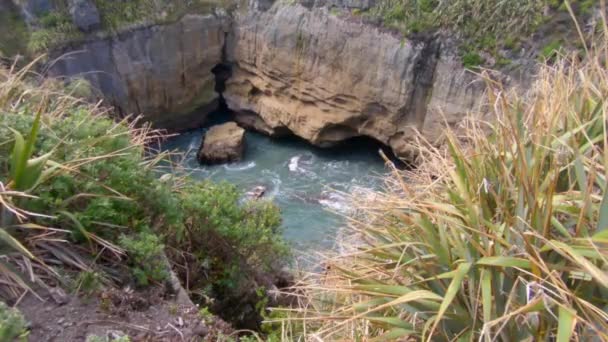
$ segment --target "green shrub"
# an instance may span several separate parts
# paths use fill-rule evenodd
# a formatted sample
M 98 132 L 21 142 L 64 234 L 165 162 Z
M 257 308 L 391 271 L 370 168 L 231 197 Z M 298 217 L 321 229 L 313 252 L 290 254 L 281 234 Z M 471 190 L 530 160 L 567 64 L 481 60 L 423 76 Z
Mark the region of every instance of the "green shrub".
M 0 11 L 0 58 L 4 53 L 4 57 L 12 56 L 18 54 L 22 54 L 26 52 L 26 47 L 29 36 L 28 28 L 23 20 L 20 16 L 17 10 L 12 10 L 11 9 L 4 11 Z
M 464 54 L 462 58 L 462 62 L 464 67 L 470 69 L 475 68 L 483 64 L 484 60 L 478 53 L 474 52 L 469 52 L 465 54 Z
M 380 20 L 387 26 L 401 30 L 404 34 L 449 31 L 451 36 L 455 37 L 459 40 L 461 45 L 466 46 L 471 50 L 482 51 L 497 57 L 501 48 L 513 49 L 517 48 L 517 40 L 513 37 L 527 37 L 534 33 L 544 24 L 550 21 L 553 16 L 567 11 L 563 1 L 556 1 L 550 2 L 534 0 L 516 0 L 512 1 L 494 0 L 455 0 L 451 1 L 429 0 L 381 0 L 364 15 Z M 595 0 L 570 1 L 573 5 L 573 11 L 577 17 L 586 18 L 597 4 Z M 573 24 L 570 32 L 576 34 Z M 547 11 L 548 4 L 551 10 Z M 584 18 L 578 22 L 584 22 Z M 477 66 L 477 63 L 469 65 Z
M 0 341 L 13 341 L 20 340 L 22 337 L 24 341 L 27 333 L 25 329 L 26 323 L 24 318 L 20 312 L 17 309 L 9 308 L 4 302 L 0 301 Z
M 198 315 L 198 316 L 205 324 L 211 323 L 211 322 L 214 318 L 213 314 L 210 312 L 208 307 L 203 307 L 199 310 Z
M 53 48 L 63 43 L 79 39 L 83 37 L 83 35 L 73 23 L 67 10 L 56 10 L 48 13 L 40 18 L 39 19 L 39 23 L 40 27 L 35 29 L 31 32 L 27 47 L 28 52 L 33 55 L 44 53 L 48 50 Z
M 540 53 L 540 57 L 542 61 L 546 61 L 550 62 L 555 60 L 561 50 L 562 44 L 560 40 L 555 40 L 553 41 L 552 41 L 544 47 L 543 48 Z
M 161 243 L 159 238 L 155 235 L 150 233 L 143 232 L 133 237 L 123 236 L 120 238 L 119 245 L 124 248 L 132 259 L 135 265 L 132 269 L 134 275 L 139 285 L 144 286 L 148 285 L 150 279 L 159 282 L 164 280 L 168 277 L 167 266 L 164 261 L 163 256 L 164 247 Z
M 75 287 L 76 292 L 85 293 L 83 294 L 91 295 L 102 289 L 103 284 L 103 280 L 102 276 L 98 273 L 93 271 L 82 271 L 78 276 L 76 280 L 76 289 Z
M 89 81 L 83 78 L 73 78 L 66 84 L 65 91 L 68 94 L 76 98 L 87 99 L 85 100 L 93 99 L 95 95 L 95 91 L 93 87 Z
M 200 256 L 199 262 L 204 262 L 210 268 L 212 281 L 218 289 L 227 290 L 237 288 L 243 280 L 251 276 L 256 272 L 269 272 L 286 259 L 289 250 L 282 239 L 276 239 L 281 234 L 280 227 L 281 220 L 278 208 L 271 203 L 262 201 L 249 202 L 243 205 L 239 204 L 241 195 L 235 186 L 225 183 L 214 184 L 209 182 L 188 182 L 180 197 L 186 223 L 182 230 L 167 231 L 166 235 L 171 235 L 175 244 Z M 204 256 L 206 250 L 211 258 Z
M 194 277 L 198 282 L 189 289 L 199 294 L 212 287 L 228 295 L 237 288 L 243 279 L 252 279 L 264 272 L 272 270 L 286 260 L 287 248 L 280 235 L 280 215 L 277 208 L 266 202 L 240 204 L 240 194 L 234 186 L 195 181 L 183 176 L 165 177 L 157 166 L 161 162 L 170 162 L 165 154 L 150 153 L 150 140 L 158 138 L 145 127 L 139 129 L 126 121 L 113 121 L 101 110 L 65 94 L 59 82 L 47 82 L 43 85 L 33 85 L 23 81 L 24 72 L 12 73 L 0 68 L 0 133 L 0 181 L 7 187 L 0 189 L 2 216 L 11 210 L 20 215 L 20 221 L 28 224 L 0 231 L 0 238 L 36 262 L 50 255 L 39 248 L 39 243 L 48 244 L 59 254 L 65 271 L 87 276 L 76 283 L 86 291 L 92 274 L 102 282 L 110 278 L 96 262 L 115 269 L 128 266 L 139 286 L 164 279 L 167 275 L 162 255 L 166 246 L 173 262 L 182 262 L 186 257 L 196 269 Z M 41 171 L 37 181 L 32 183 L 15 181 L 15 165 L 22 165 L 26 161 L 25 165 Z M 11 156 L 19 136 L 32 143 L 17 164 Z M 46 158 L 40 169 L 29 161 L 42 157 Z M 34 239 L 29 237 L 47 232 L 50 238 Z M 32 127 L 40 127 L 32 141 Z M 16 194 L 13 190 L 23 190 L 24 194 Z

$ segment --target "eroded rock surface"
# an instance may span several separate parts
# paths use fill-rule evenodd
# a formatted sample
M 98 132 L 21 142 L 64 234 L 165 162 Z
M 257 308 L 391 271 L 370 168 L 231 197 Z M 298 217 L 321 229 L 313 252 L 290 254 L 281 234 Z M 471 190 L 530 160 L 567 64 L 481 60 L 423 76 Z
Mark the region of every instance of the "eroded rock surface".
M 123 114 L 143 114 L 158 127 L 182 130 L 199 126 L 205 121 L 206 113 L 216 108 L 220 91 L 240 125 L 273 136 L 294 134 L 318 146 L 329 146 L 356 136 L 368 136 L 390 147 L 399 156 L 408 157 L 416 129 L 433 142 L 442 134 L 444 123 L 454 125 L 461 122 L 466 113 L 477 108 L 482 101 L 485 85 L 477 76 L 465 70 L 454 47 L 444 38 L 430 37 L 406 42 L 400 35 L 348 15 L 337 16 L 318 4 L 328 3 L 343 7 L 369 6 L 374 0 L 356 1 L 313 1 L 314 6 L 265 1 L 252 1 L 233 14 L 189 15 L 175 23 L 136 28 L 108 38 L 91 37 L 87 42 L 67 47 L 52 57 L 68 54 L 50 67 L 51 75 L 84 76 Z M 218 86 L 213 71 L 219 66 L 231 68 L 230 77 Z
M 276 4 L 267 12 L 251 12 L 236 18 L 228 51 L 228 59 L 233 65 L 232 77 L 227 82 L 224 96 L 229 107 L 237 112 L 237 122 L 271 135 L 295 134 L 319 146 L 328 146 L 355 136 L 371 137 L 391 147 L 399 155 L 407 155 L 414 128 L 421 131 L 434 140 L 441 131 L 437 126 L 445 120 L 452 123 L 460 121 L 465 113 L 479 104 L 485 86 L 475 76 L 465 71 L 457 58 L 444 49 L 443 42 L 433 38 L 418 42 L 403 41 L 401 37 L 353 18 L 342 18 L 330 14 L 326 8 L 308 9 L 299 5 Z
M 238 161 L 242 159 L 245 146 L 245 130 L 237 125 L 235 122 L 229 122 L 224 124 L 211 127 L 204 137 L 204 139 L 198 154 L 198 158 L 201 163 L 210 164 L 214 164 Z
M 116 106 L 121 113 L 138 115 L 143 114 L 146 120 L 153 122 L 158 127 L 182 130 L 199 126 L 205 119 L 207 109 L 196 112 L 193 110 L 207 104 L 209 110 L 214 109 L 219 95 L 214 91 L 215 79 L 212 69 L 222 61 L 222 52 L 229 23 L 227 16 L 211 15 L 187 15 L 176 23 L 137 28 L 108 38 L 92 38 L 87 42 L 67 47 L 55 53 L 53 57 L 63 56 L 50 67 L 50 75 L 72 77 L 85 77 L 95 88 L 99 89 L 108 103 Z
M 99 12 L 95 4 L 92 0 L 69 0 L 70 8 L 70 14 L 75 25 L 81 30 L 85 32 L 89 32 L 98 28 L 101 24 L 101 20 Z

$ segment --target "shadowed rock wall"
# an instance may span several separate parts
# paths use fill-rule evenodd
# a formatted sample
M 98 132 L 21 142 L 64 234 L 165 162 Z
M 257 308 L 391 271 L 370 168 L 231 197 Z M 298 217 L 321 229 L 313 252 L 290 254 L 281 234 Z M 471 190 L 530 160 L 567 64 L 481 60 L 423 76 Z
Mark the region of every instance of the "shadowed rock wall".
M 49 72 L 53 76 L 84 77 L 102 93 L 106 100 L 124 114 L 143 114 L 146 120 L 152 121 L 157 127 L 173 129 L 185 129 L 199 126 L 204 121 L 206 110 L 192 112 L 205 104 L 211 109 L 215 108 L 219 94 L 214 91 L 215 79 L 212 69 L 222 61 L 222 53 L 229 24 L 228 16 L 202 15 L 187 15 L 176 23 L 138 28 L 107 38 L 93 38 L 86 42 L 64 47 L 61 51 L 56 51 L 52 56 L 59 59 L 51 65 Z

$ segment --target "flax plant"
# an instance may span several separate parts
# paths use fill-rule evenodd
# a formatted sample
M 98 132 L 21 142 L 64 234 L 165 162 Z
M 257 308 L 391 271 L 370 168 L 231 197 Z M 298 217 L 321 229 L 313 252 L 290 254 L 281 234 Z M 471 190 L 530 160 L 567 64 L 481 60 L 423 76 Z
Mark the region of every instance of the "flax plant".
M 562 56 L 553 66 L 542 66 L 537 79 L 525 96 L 508 91 L 488 79 L 488 106 L 494 119 L 487 123 L 471 118 L 458 130 L 447 130 L 445 148 L 436 147 L 419 138 L 420 166 L 412 171 L 394 171 L 387 179 L 387 189 L 367 199 L 360 197 L 352 200 L 359 212 L 350 219 L 351 236 L 357 237 L 349 253 L 326 259 L 326 272 L 307 279 L 299 288 L 301 309 L 288 312 L 282 323 L 310 340 L 523 341 L 608 340 L 608 195 L 607 182 L 608 152 L 606 129 L 608 110 L 608 44 L 603 40 L 583 61 Z

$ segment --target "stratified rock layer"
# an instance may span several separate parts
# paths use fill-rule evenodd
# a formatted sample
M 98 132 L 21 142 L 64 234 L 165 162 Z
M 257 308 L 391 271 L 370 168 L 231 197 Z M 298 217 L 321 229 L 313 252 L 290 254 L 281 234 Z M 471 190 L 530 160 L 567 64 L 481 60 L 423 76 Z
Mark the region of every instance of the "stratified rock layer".
M 415 130 L 421 131 L 425 137 L 435 141 L 443 131 L 443 124 L 458 124 L 466 113 L 480 104 L 485 87 L 478 77 L 466 71 L 450 44 L 442 38 L 428 37 L 415 41 L 405 41 L 402 36 L 365 22 L 353 16 L 335 16 L 325 7 L 290 5 L 282 2 L 252 1 L 232 15 L 189 15 L 174 23 L 135 28 L 110 37 L 90 35 L 87 42 L 67 46 L 52 57 L 66 55 L 50 67 L 50 75 L 87 78 L 102 94 L 108 104 L 115 105 L 122 114 L 142 114 L 158 127 L 182 130 L 199 126 L 204 122 L 208 111 L 216 108 L 219 95 L 215 90 L 222 91 L 228 107 L 236 112 L 236 121 L 242 126 L 275 136 L 295 134 L 318 146 L 329 146 L 356 136 L 371 137 L 391 147 L 398 156 L 408 157 Z M 231 67 L 231 75 L 225 83 L 218 77 L 218 86 L 212 70 L 226 70 Z M 373 1 L 365 0 L 360 5 L 369 6 Z
M 235 122 L 229 122 L 224 124 L 211 127 L 204 137 L 204 140 L 198 154 L 198 158 L 201 163 L 212 164 L 231 162 L 242 160 L 245 146 L 245 130 L 237 125 Z
M 342 18 L 332 15 L 324 8 L 307 9 L 299 5 L 277 4 L 267 12 L 251 12 L 236 18 L 228 48 L 228 59 L 233 65 L 232 77 L 227 82 L 224 96 L 229 107 L 237 112 L 237 122 L 272 135 L 295 134 L 318 146 L 326 146 L 357 136 L 369 136 L 391 147 L 398 155 L 407 156 L 415 128 L 434 140 L 441 131 L 438 124 L 459 122 L 466 112 L 479 103 L 484 85 L 476 81 L 476 77 L 464 71 L 459 60 L 446 51 L 440 41 L 431 39 L 419 42 L 406 42 L 399 36 L 353 18 Z
M 222 61 L 222 52 L 228 27 L 228 17 L 209 15 L 187 15 L 176 23 L 138 28 L 107 38 L 93 38 L 89 41 L 77 45 L 69 46 L 54 54 L 55 57 L 63 56 L 50 69 L 50 75 L 73 77 L 84 77 L 91 82 L 92 86 L 100 91 L 109 104 L 115 105 L 122 114 L 143 114 L 145 119 L 152 122 L 158 127 L 173 129 L 185 129 L 199 126 L 205 120 L 206 110 L 194 112 L 196 108 L 205 105 L 214 110 L 219 95 L 214 91 L 215 79 L 212 69 Z

